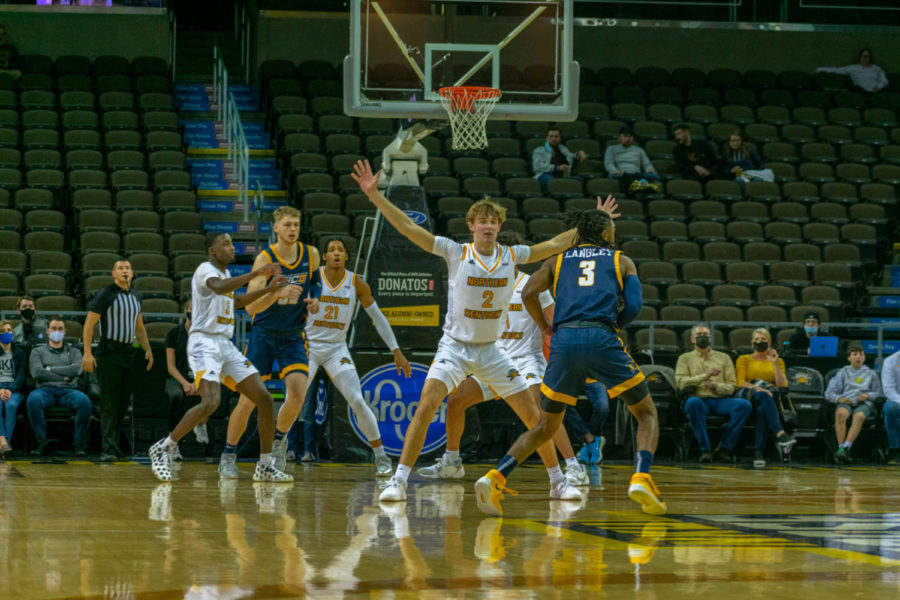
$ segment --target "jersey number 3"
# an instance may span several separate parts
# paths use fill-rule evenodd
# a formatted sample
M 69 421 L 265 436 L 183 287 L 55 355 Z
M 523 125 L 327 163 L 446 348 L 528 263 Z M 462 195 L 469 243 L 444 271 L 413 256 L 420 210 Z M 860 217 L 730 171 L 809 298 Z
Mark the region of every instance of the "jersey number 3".
M 580 261 L 579 266 L 582 270 L 582 276 L 578 278 L 578 286 L 587 287 L 594 285 L 595 277 L 594 270 L 596 266 L 596 261 Z

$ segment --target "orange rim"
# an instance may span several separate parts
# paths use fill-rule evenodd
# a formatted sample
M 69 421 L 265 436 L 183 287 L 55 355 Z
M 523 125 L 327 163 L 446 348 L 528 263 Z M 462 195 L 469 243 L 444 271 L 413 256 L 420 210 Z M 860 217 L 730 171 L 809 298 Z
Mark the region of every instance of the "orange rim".
M 501 95 L 501 90 L 494 88 L 478 86 L 453 86 L 451 87 L 443 87 L 438 90 L 439 95 L 448 100 L 453 110 L 466 110 L 471 111 L 473 105 L 476 100 L 494 99 Z

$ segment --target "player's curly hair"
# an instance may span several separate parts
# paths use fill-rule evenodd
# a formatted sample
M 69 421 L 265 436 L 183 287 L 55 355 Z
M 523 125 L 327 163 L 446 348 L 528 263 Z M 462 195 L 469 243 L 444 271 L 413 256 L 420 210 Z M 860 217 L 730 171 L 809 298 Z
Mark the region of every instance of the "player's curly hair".
M 589 244 L 611 248 L 615 246 L 603 239 L 602 232 L 613 224 L 611 216 L 606 212 L 594 209 L 587 210 L 577 209 L 571 209 L 566 212 L 564 219 L 567 227 L 576 229 L 575 245 L 582 244 Z

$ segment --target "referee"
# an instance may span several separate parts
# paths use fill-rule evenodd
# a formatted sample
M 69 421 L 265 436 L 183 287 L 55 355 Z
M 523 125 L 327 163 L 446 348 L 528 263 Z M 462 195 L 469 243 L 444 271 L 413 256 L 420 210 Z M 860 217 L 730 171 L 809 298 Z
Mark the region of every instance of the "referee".
M 141 294 L 131 288 L 133 273 L 131 265 L 127 260 L 120 260 L 115 263 L 112 271 L 113 283 L 100 290 L 89 303 L 83 334 L 84 351 L 83 358 L 83 370 L 90 373 L 99 365 L 92 352 L 93 331 L 96 323 L 100 322 L 100 339 L 97 355 L 100 360 L 98 377 L 101 390 L 101 462 L 112 462 L 118 457 L 126 457 L 118 445 L 120 433 L 120 417 L 126 412 L 131 395 L 131 387 L 136 375 L 132 372 L 134 364 L 134 343 L 135 337 L 143 348 L 148 371 L 153 367 L 153 357 L 141 315 Z

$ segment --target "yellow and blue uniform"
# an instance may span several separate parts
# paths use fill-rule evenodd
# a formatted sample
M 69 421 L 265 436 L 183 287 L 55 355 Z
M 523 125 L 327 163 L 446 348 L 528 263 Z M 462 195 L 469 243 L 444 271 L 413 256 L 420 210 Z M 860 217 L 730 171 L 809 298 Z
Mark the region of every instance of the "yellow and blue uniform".
M 571 248 L 557 256 L 552 292 L 556 300 L 549 362 L 541 388 L 542 394 L 553 401 L 574 405 L 584 386 L 586 378 L 596 379 L 606 387 L 610 398 L 614 398 L 644 382 L 644 375 L 627 352 L 617 333 L 622 315 L 620 309 L 626 288 L 621 270 L 620 251 L 596 245 L 583 244 Z M 630 393 L 623 398 L 631 405 L 639 402 L 643 394 Z M 634 285 L 639 285 L 634 275 Z
M 305 294 L 294 300 L 280 299 L 264 310 L 254 315 L 247 345 L 246 356 L 261 373 L 264 380 L 269 379 L 277 360 L 279 378 L 283 379 L 292 372 L 297 371 L 308 373 L 308 346 L 304 330 L 306 322 L 307 312 L 306 304 L 303 300 Z M 305 292 L 310 288 L 312 271 L 310 261 L 310 247 L 298 241 L 296 260 L 290 263 L 279 255 L 274 244 L 262 250 L 272 263 L 279 263 L 283 269 L 281 275 L 288 279 L 288 285 L 293 284 L 303 287 Z

